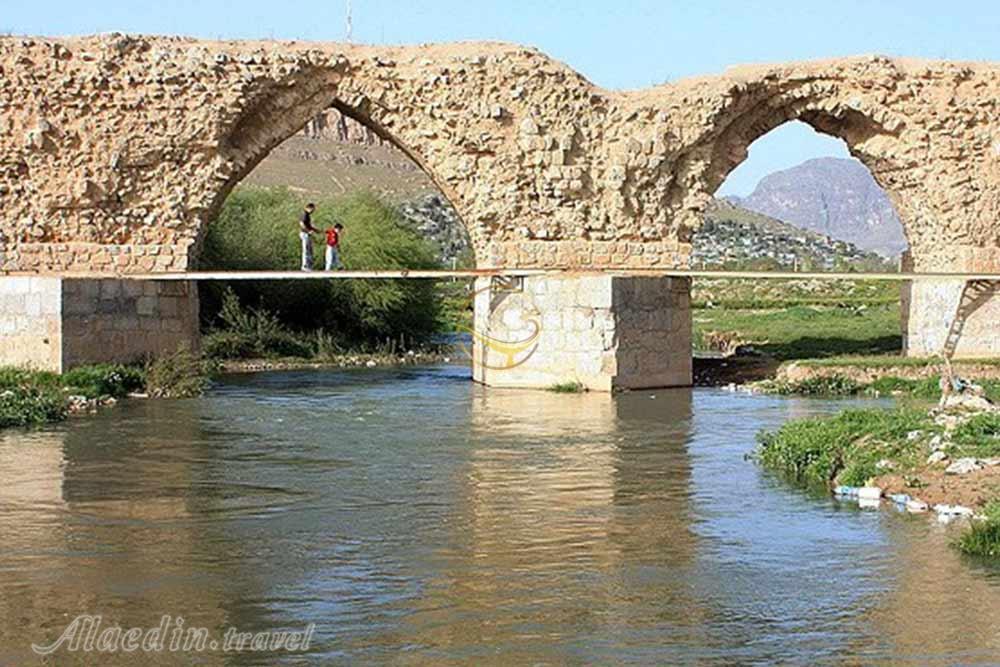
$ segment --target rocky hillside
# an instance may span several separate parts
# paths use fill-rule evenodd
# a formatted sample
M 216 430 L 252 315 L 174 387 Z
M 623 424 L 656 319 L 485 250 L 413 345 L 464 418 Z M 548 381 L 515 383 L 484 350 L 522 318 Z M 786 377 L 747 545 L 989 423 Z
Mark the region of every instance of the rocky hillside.
M 818 158 L 789 169 L 773 173 L 762 179 L 752 194 L 744 198 L 728 197 L 731 203 L 819 234 L 852 243 L 862 249 L 877 252 L 887 257 L 898 256 L 907 246 L 900 222 L 886 194 L 877 184 L 866 167 L 854 159 Z
M 792 226 L 764 215 L 740 207 L 727 200 L 715 200 L 706 212 L 704 223 L 694 236 L 692 266 L 699 268 L 821 270 L 851 267 L 871 270 L 892 268 L 892 264 L 877 254 L 865 251 L 852 244 Z
M 428 195 L 441 195 L 434 183 L 405 153 L 390 142 L 383 140 L 373 131 L 332 108 L 315 117 L 297 134 L 276 147 L 246 178 L 246 184 L 266 186 L 281 185 L 319 195 L 341 195 L 360 190 L 372 190 L 397 203 L 423 199 Z

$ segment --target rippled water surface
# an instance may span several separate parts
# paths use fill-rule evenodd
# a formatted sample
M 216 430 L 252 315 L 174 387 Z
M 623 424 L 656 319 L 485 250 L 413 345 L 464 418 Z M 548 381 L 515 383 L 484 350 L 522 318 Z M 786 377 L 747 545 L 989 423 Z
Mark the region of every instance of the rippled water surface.
M 78 613 L 100 614 L 106 623 L 153 628 L 166 613 L 221 634 L 232 625 L 245 632 L 317 626 L 308 653 L 96 655 L 62 652 L 46 664 L 413 664 L 943 664 L 1000 662 L 998 569 L 963 559 L 947 546 L 956 529 L 889 510 L 863 511 L 791 487 L 745 460 L 758 429 L 775 427 L 790 418 L 840 409 L 842 402 L 737 395 L 713 390 L 672 390 L 608 396 L 482 389 L 469 382 L 467 368 L 439 367 L 413 370 L 352 372 L 287 372 L 227 377 L 201 400 L 132 402 L 50 430 L 0 434 L 0 665 L 42 664 L 28 646 L 55 640 Z

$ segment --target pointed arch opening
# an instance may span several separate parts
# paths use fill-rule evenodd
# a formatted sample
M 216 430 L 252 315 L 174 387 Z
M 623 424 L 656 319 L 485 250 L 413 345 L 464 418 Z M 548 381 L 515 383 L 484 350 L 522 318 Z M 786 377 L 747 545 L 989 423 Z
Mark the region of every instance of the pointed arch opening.
M 456 269 L 476 267 L 473 247 L 461 216 L 415 151 L 408 149 L 361 108 L 336 100 L 298 123 L 303 113 L 313 107 L 313 98 L 285 100 L 279 95 L 269 97 L 236 125 L 223 149 L 227 175 L 213 201 L 199 239 L 198 267 L 203 270 L 254 271 L 311 269 L 315 271 L 405 269 Z M 458 319 L 468 318 L 461 295 L 464 285 L 419 281 L 318 280 L 314 281 L 244 281 L 206 285 L 202 292 L 202 317 L 205 327 L 221 335 L 205 337 L 210 353 L 217 342 L 222 357 L 293 356 L 297 357 L 336 356 L 339 351 L 363 349 L 406 353 L 434 340 L 438 333 L 454 328 Z M 270 341 L 247 342 L 234 332 L 267 329 L 269 321 L 276 332 Z M 300 240 L 302 214 L 307 203 L 316 205 L 310 221 L 318 232 Z
M 791 271 L 896 271 L 908 246 L 906 234 L 892 196 L 883 186 L 892 169 L 885 159 L 867 151 L 883 139 L 883 131 L 855 111 L 836 117 L 823 112 L 771 110 L 738 118 L 719 134 L 707 154 L 707 185 L 712 197 L 694 239 L 692 265 L 698 268 Z M 895 354 L 901 352 L 903 322 L 899 284 L 869 281 L 796 281 L 702 280 L 694 284 L 694 303 L 702 308 L 695 315 L 696 342 L 704 349 L 732 352 L 741 347 L 751 346 L 780 361 L 851 354 Z

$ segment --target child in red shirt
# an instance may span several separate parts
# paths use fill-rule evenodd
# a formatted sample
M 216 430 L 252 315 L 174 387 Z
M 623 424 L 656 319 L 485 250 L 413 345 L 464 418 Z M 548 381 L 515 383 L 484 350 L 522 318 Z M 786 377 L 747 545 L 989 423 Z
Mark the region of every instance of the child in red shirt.
M 325 259 L 325 270 L 330 271 L 334 269 L 343 269 L 339 254 L 339 248 L 340 236 L 343 230 L 343 226 L 338 222 L 334 226 L 326 231 L 326 242 L 327 240 Z

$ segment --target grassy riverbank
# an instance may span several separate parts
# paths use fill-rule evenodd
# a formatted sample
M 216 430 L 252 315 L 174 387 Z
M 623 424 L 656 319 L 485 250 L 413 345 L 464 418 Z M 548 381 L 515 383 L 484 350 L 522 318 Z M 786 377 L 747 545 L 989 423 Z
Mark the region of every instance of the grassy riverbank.
M 146 375 L 143 368 L 121 365 L 97 365 L 77 368 L 63 375 L 42 371 L 34 371 L 15 368 L 0 368 L 0 427 L 27 426 L 62 420 L 74 409 L 79 409 L 85 402 L 120 398 L 131 392 L 145 391 Z
M 207 383 L 207 368 L 202 359 L 184 349 L 142 365 L 106 364 L 84 366 L 73 369 L 64 374 L 10 367 L 0 367 L 0 428 L 34 426 L 64 420 L 70 413 L 92 411 L 131 394 L 139 394 L 160 397 L 186 397 L 201 394 Z
M 841 486 L 874 488 L 883 495 L 913 499 L 918 510 L 927 507 L 967 507 L 979 514 L 955 545 L 964 553 L 1000 557 L 1000 413 L 983 404 L 978 411 L 962 407 L 930 411 L 909 405 L 887 410 L 850 410 L 831 416 L 788 421 L 776 431 L 760 433 L 757 457 L 762 465 L 787 475 L 800 484 L 830 488 Z
M 759 458 L 764 466 L 787 473 L 797 481 L 809 485 L 838 485 L 861 486 L 878 474 L 878 461 L 889 460 L 909 468 L 917 464 L 924 443 L 906 436 L 913 432 L 936 434 L 939 430 L 925 410 L 913 408 L 902 408 L 898 410 L 848 410 L 834 416 L 788 421 L 778 431 L 762 433 L 759 437 Z
M 845 374 L 837 374 L 813 376 L 793 381 L 785 379 L 766 380 L 753 384 L 754 388 L 765 393 L 784 395 L 837 396 L 903 396 L 921 399 L 936 400 L 941 394 L 939 374 L 918 378 L 903 377 L 896 375 L 889 369 L 885 369 L 880 373 L 870 374 L 871 380 L 860 380 Z M 978 382 L 984 389 L 987 397 L 995 401 L 1000 401 L 1000 380 L 979 380 Z
M 831 305 L 800 305 L 766 309 L 718 308 L 696 309 L 693 318 L 695 350 L 723 351 L 725 347 L 748 346 L 760 353 L 780 361 L 819 358 L 848 355 L 883 355 L 901 351 L 900 314 L 898 303 L 868 307 L 846 307 Z
M 723 355 L 723 359 L 696 359 L 695 369 L 697 385 L 754 383 L 757 390 L 775 393 L 832 396 L 857 395 L 906 395 L 921 398 L 938 398 L 938 381 L 943 370 L 940 360 L 903 357 L 898 284 L 868 281 L 767 280 L 762 281 L 715 280 L 695 281 L 693 326 L 695 352 Z M 984 385 L 990 396 L 1000 400 L 1000 359 L 978 359 L 953 362 L 955 373 Z

